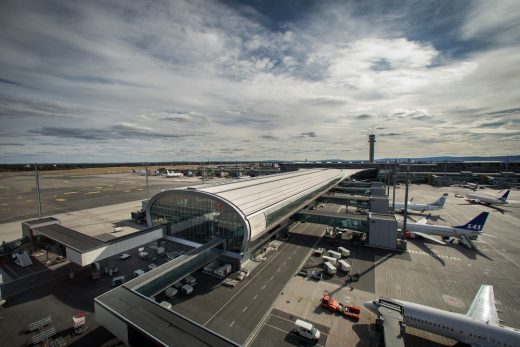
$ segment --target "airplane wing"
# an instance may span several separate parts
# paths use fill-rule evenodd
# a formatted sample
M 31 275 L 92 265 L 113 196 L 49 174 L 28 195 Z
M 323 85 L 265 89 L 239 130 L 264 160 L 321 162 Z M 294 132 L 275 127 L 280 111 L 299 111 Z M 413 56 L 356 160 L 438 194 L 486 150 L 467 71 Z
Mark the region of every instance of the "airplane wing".
M 494 325 L 499 325 L 499 321 L 497 312 L 495 304 L 494 294 L 492 285 L 481 285 L 481 286 L 470 307 L 466 315 L 471 317 L 488 323 Z
M 404 347 L 404 343 L 403 336 L 401 333 L 401 323 L 403 319 L 402 315 L 398 312 L 389 308 L 380 306 L 378 309 L 379 312 L 383 318 L 384 336 L 385 346 L 392 347 Z
M 438 239 L 431 235 L 420 232 L 411 232 L 415 235 L 417 235 L 427 239 L 443 245 L 446 245 L 446 243 Z

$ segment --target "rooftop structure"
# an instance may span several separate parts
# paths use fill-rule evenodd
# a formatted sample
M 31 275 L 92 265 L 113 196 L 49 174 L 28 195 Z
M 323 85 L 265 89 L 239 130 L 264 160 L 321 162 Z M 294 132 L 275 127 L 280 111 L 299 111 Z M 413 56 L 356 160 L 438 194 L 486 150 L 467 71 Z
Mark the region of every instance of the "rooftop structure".
M 147 219 L 149 226 L 165 224 L 167 234 L 179 239 L 204 244 L 216 237 L 225 239 L 223 247 L 227 255 L 240 260 L 250 257 L 252 251 L 260 245 L 263 236 L 300 209 L 346 178 L 361 170 L 323 169 L 312 169 L 273 175 L 215 185 L 201 185 L 161 192 L 151 198 L 147 206 Z

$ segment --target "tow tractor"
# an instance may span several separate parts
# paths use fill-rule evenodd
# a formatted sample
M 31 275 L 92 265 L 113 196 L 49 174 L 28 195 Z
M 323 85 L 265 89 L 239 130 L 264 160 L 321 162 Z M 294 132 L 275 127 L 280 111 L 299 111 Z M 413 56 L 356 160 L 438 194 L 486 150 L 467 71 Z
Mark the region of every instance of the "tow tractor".
M 353 320 L 356 322 L 360 320 L 359 314 L 361 310 L 360 306 L 352 305 L 348 305 L 340 303 L 330 297 L 329 295 L 325 294 L 322 299 L 320 306 L 325 308 L 335 313 L 337 313 L 345 317 Z

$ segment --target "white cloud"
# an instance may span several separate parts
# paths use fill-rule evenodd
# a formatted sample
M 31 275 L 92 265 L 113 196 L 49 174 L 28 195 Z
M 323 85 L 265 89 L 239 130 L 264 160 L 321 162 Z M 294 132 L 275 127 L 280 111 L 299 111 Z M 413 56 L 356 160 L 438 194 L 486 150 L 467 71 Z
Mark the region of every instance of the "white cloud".
M 468 129 L 468 124 L 477 127 L 489 119 L 484 113 L 518 107 L 520 51 L 512 39 L 520 31 L 505 30 L 498 18 L 509 10 L 504 22 L 514 27 L 518 12 L 508 3 L 498 6 L 497 11 L 485 11 L 486 3 L 476 3 L 459 28 L 460 40 L 472 40 L 500 30 L 500 47 L 487 46 L 456 57 L 451 56 L 426 38 L 408 37 L 399 16 L 386 15 L 382 21 L 370 22 L 347 5 L 340 3 L 323 5 L 276 30 L 265 24 L 262 15 L 251 9 L 245 14 L 237 9 L 210 1 L 164 1 L 148 7 L 139 2 L 98 4 L 93 2 L 57 4 L 65 17 L 52 5 L 31 6 L 13 1 L 0 16 L 0 49 L 0 77 L 6 81 L 0 93 L 0 126 L 17 136 L 27 146 L 13 149 L 23 157 L 59 129 L 82 128 L 93 133 L 99 128 L 112 129 L 129 134 L 205 134 L 199 138 L 192 136 L 175 139 L 175 147 L 168 151 L 157 151 L 157 142 L 167 146 L 170 140 L 164 137 L 150 139 L 151 147 L 141 143 L 143 159 L 155 154 L 156 159 L 205 159 L 209 157 L 235 159 L 292 159 L 330 157 L 344 158 L 348 147 L 351 159 L 366 157 L 366 136 L 369 129 L 381 134 L 401 134 L 378 139 L 378 156 L 424 155 L 432 148 L 416 145 L 428 135 L 425 124 L 431 124 L 438 142 L 435 149 L 438 153 L 459 154 L 486 147 L 489 152 L 503 153 L 490 132 Z M 129 136 L 123 141 L 109 141 L 113 157 L 128 160 L 136 156 L 121 157 L 134 142 L 143 140 Z M 508 123 L 499 128 L 511 133 L 515 125 Z M 55 107 L 36 105 L 35 100 L 44 100 Z M 318 140 L 328 152 L 316 151 Z M 301 141 L 301 134 L 319 134 Z M 484 138 L 472 139 L 465 133 L 478 134 Z M 16 115 L 16 122 L 8 121 L 8 114 Z M 243 150 L 238 152 L 233 144 L 243 144 Z M 57 147 L 53 157 L 62 155 Z M 462 142 L 472 146 L 453 146 Z M 97 155 L 92 146 L 92 157 Z

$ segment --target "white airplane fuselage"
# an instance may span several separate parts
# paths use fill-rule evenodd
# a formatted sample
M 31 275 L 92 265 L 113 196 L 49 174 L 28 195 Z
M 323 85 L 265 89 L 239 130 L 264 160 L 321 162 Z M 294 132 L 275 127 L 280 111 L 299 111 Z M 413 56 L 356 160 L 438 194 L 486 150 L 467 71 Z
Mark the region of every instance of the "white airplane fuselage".
M 399 303 L 403 308 L 403 321 L 406 325 L 447 337 L 468 344 L 476 346 L 518 346 L 520 342 L 520 331 L 516 329 L 490 324 L 480 320 L 472 318 L 464 314 L 455 313 L 434 308 L 414 303 L 398 300 L 392 300 Z
M 443 206 L 427 204 L 408 203 L 407 209 L 409 210 L 420 211 L 427 211 L 438 210 L 443 208 Z M 398 211 L 404 211 L 405 205 L 404 207 L 404 203 L 400 203 L 396 202 L 395 205 L 395 210 Z
M 478 225 L 475 225 L 475 230 L 469 230 L 451 227 L 449 226 L 442 226 L 425 224 L 409 223 L 407 225 L 407 231 L 413 232 L 417 232 L 444 237 L 459 237 L 464 234 L 470 238 L 475 238 L 481 234 L 481 230 Z M 399 226 L 402 230 L 403 223 L 399 221 Z
M 468 200 L 478 201 L 483 203 L 495 205 L 496 204 L 500 205 L 507 204 L 507 201 L 503 200 L 497 198 L 484 195 L 468 193 L 469 194 L 466 194 Z

